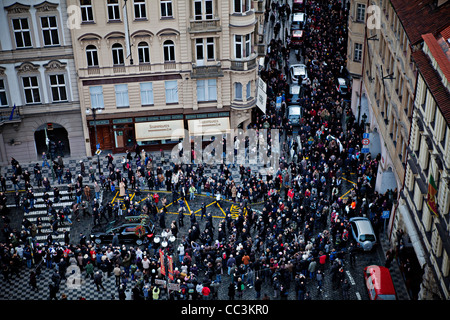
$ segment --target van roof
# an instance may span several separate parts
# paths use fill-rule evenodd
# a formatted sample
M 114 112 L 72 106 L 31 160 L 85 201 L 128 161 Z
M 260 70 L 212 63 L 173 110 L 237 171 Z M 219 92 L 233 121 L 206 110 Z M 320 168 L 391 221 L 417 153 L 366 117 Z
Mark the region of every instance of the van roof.
M 373 228 L 371 224 L 370 220 L 364 217 L 355 217 L 350 219 L 350 222 L 355 222 L 359 230 L 360 234 L 374 234 Z
M 290 91 L 290 94 L 299 94 L 300 92 L 300 88 L 302 88 L 298 85 L 293 85 L 289 87 Z
M 339 78 L 337 79 L 339 84 L 340 85 L 346 85 L 346 82 L 344 78 Z
M 302 37 L 303 31 L 304 30 L 293 30 L 292 35 L 294 37 Z
M 298 105 L 290 105 L 288 110 L 289 110 L 288 114 L 291 115 L 300 115 L 301 113 L 301 107 Z
M 304 19 L 305 14 L 303 13 L 294 13 L 293 17 L 293 21 L 303 21 Z
M 370 274 L 373 281 L 374 288 L 378 290 L 382 289 L 382 294 L 387 295 L 391 294 L 395 295 L 395 288 L 388 268 L 381 266 L 374 265 L 370 265 L 365 268 L 365 273 Z
M 298 64 L 296 65 L 292 65 L 293 71 L 295 75 L 304 74 L 306 73 L 306 66 L 302 64 Z

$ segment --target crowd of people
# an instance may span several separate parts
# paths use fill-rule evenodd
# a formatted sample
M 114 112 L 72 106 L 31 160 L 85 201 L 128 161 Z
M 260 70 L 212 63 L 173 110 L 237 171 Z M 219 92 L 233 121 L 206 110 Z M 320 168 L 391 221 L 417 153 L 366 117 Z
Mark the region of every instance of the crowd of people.
M 248 129 L 279 129 L 282 136 L 279 169 L 265 176 L 242 164 L 238 166 L 239 180 L 233 175 L 231 165 L 222 162 L 219 175 L 207 175 L 203 164 L 171 163 L 171 170 L 164 170 L 150 154 L 138 148 L 123 156 L 122 167 L 115 167 L 113 154 L 106 157 L 108 171 L 98 176 L 92 166 L 75 178 L 59 156 L 53 162 L 58 178 L 53 190 L 64 183 L 74 204 L 68 209 L 55 210 L 52 205 L 56 197 L 47 197 L 46 202 L 53 229 L 57 232 L 59 223 L 76 223 L 82 216 L 93 217 L 94 226 L 130 215 L 148 215 L 159 229 L 174 235 L 179 240 L 165 249 L 165 254 L 174 257 L 173 283 L 180 285 L 178 290 L 168 290 L 157 282 L 165 278 L 160 264 L 159 247 L 152 242 L 144 246 L 125 246 L 116 242 L 100 245 L 91 242 L 81 233 L 79 243 L 72 243 L 68 234 L 63 243 L 57 243 L 50 238 L 44 243 L 37 244 L 32 241 L 40 227 L 24 219 L 21 230 L 10 229 L 7 211 L 2 212 L 6 242 L 0 244 L 0 259 L 4 281 L 20 275 L 22 267 L 31 270 L 30 285 L 38 291 L 37 279 L 43 267 L 54 269 L 49 290 L 51 299 L 56 299 L 60 283 L 66 280 L 72 265 L 78 267 L 83 279 L 91 279 L 99 290 L 105 290 L 101 280 L 106 276 L 115 276 L 119 299 L 126 299 L 127 288 L 135 299 L 216 299 L 220 285 L 229 282 L 227 299 L 241 299 L 245 291 L 254 290 L 256 299 L 286 299 L 293 290 L 297 299 L 312 299 L 306 284 L 314 283 L 319 291 L 323 290 L 324 277 L 330 277 L 335 290 L 341 290 L 343 299 L 348 299 L 349 284 L 344 275 L 345 261 L 353 264 L 358 247 L 350 235 L 349 219 L 354 216 L 367 215 L 377 231 L 381 224 L 381 214 L 384 209 L 389 209 L 395 196 L 393 192 L 378 194 L 374 189 L 379 158 L 361 152 L 363 126 L 356 122 L 351 110 L 334 85 L 335 78 L 340 77 L 346 62 L 346 27 L 348 11 L 337 1 L 317 1 L 307 0 L 304 7 L 308 18 L 302 50 L 310 81 L 303 85 L 304 93 L 300 101 L 303 111 L 300 127 L 292 127 L 286 116 L 286 101 L 289 85 L 287 73 L 291 48 L 277 36 L 270 41 L 260 77 L 267 83 L 268 104 L 266 114 L 257 114 Z M 236 203 L 240 211 L 235 220 L 228 209 L 224 218 L 216 225 L 207 208 L 203 205 L 200 218 L 187 212 L 182 200 L 176 207 L 179 213 L 173 220 L 167 217 L 166 196 L 159 197 L 158 190 L 171 191 L 174 207 L 180 197 L 189 201 L 201 194 Z M 18 210 L 33 210 L 33 188 L 30 173 L 21 171 L 18 161 L 11 163 L 14 173 L 11 180 L 17 193 L 16 204 Z M 274 24 L 290 10 L 273 0 L 267 7 L 268 24 Z M 44 188 L 45 194 L 51 190 L 49 178 L 40 176 L 40 167 L 37 163 L 34 175 L 37 188 Z M 99 201 L 101 191 L 114 193 L 118 190 L 124 201 L 115 203 Z M 354 180 L 353 190 L 344 198 L 340 198 L 340 189 L 343 179 Z M 7 201 L 5 177 L 1 177 L 0 207 L 6 208 Z M 146 189 L 152 192 L 139 203 L 128 198 L 129 190 L 139 195 Z M 17 176 L 21 176 L 26 190 L 22 197 L 18 191 Z M 160 159 L 163 163 L 172 161 L 161 150 Z M 282 107 L 277 109 L 275 102 L 277 96 L 282 96 Z M 85 175 L 89 176 L 90 183 L 82 182 Z M 203 228 L 198 222 L 206 219 Z M 260 210 L 254 209 L 256 203 L 260 204 Z M 67 220 L 70 213 L 73 220 Z

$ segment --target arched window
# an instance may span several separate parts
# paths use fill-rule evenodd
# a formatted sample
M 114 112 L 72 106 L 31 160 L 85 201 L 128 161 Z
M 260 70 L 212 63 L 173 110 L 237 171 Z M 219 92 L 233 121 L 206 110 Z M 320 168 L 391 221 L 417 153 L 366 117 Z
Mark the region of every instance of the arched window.
M 124 63 L 124 56 L 123 47 L 121 44 L 117 43 L 112 46 L 113 64 L 114 65 L 123 65 Z
M 138 45 L 138 49 L 139 63 L 150 63 L 149 46 L 146 42 L 140 42 Z
M 174 62 L 175 60 L 175 46 L 172 40 L 166 40 L 163 45 L 164 55 L 164 61 L 167 62 Z
M 98 57 L 97 48 L 93 45 L 88 45 L 86 48 L 86 53 L 87 63 L 88 67 L 98 67 Z

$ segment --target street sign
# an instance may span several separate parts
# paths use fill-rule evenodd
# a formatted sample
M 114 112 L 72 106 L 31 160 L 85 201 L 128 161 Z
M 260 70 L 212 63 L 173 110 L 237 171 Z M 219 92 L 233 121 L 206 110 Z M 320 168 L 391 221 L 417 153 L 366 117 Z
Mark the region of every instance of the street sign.
M 388 210 L 386 210 L 382 212 L 382 218 L 385 219 L 389 218 L 390 214 L 390 211 Z
M 281 108 L 282 98 L 283 97 L 279 96 L 276 98 L 276 108 L 279 109 Z
M 370 137 L 370 133 L 363 133 L 363 139 L 369 139 Z
M 369 153 L 370 152 L 369 148 L 361 148 L 361 153 Z
M 368 145 L 370 142 L 370 140 L 366 138 L 362 140 L 362 144 L 364 145 Z

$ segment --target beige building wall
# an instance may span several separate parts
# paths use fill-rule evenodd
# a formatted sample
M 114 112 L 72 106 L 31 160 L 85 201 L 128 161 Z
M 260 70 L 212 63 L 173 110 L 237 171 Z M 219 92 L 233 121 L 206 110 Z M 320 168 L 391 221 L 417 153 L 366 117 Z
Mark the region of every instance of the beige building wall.
M 245 126 L 250 122 L 251 110 L 256 106 L 257 48 L 257 30 L 262 12 L 257 11 L 260 1 L 249 1 L 251 7 L 244 13 L 235 12 L 234 1 L 225 1 L 213 0 L 212 16 L 195 17 L 194 0 L 166 1 L 145 1 L 145 19 L 135 19 L 134 1 L 127 1 L 128 21 L 131 49 L 131 57 L 124 57 L 123 64 L 114 65 L 112 51 L 114 45 L 120 44 L 126 53 L 126 33 L 122 6 L 126 2 L 119 0 L 119 21 L 108 21 L 107 1 L 91 1 L 91 6 L 93 21 L 80 23 L 79 28 L 71 28 L 74 45 L 74 52 L 77 69 L 84 130 L 85 136 L 91 138 L 85 141 L 86 153 L 91 154 L 93 134 L 89 132 L 88 121 L 92 121 L 92 114 L 87 116 L 85 110 L 91 107 L 90 87 L 102 85 L 105 110 L 96 119 L 104 120 L 122 117 L 126 118 L 135 117 L 171 115 L 185 115 L 212 113 L 228 113 L 231 129 L 241 125 Z M 197 90 L 198 80 L 216 80 L 216 98 L 208 101 L 198 101 Z M 250 43 L 251 53 L 246 53 L 244 57 L 236 57 L 235 46 L 235 35 L 243 36 L 250 35 Z M 118 107 L 114 89 L 116 84 L 127 84 L 129 105 L 125 107 Z M 153 87 L 153 105 L 142 105 L 140 84 L 144 82 L 151 82 Z M 165 81 L 177 81 L 178 103 L 166 103 Z M 207 50 L 207 42 L 212 41 L 214 47 L 212 59 L 197 60 L 197 44 L 203 39 L 204 55 L 210 54 Z M 88 66 L 86 51 L 89 46 L 95 46 L 98 58 L 98 67 Z M 144 63 L 139 61 L 139 45 L 144 42 L 148 44 L 150 62 Z M 169 62 L 164 60 L 164 45 L 168 41 L 173 41 L 175 58 Z M 171 3 L 173 16 L 169 18 L 162 17 L 161 4 Z M 80 6 L 79 0 L 68 0 L 67 5 Z M 241 83 L 242 92 L 236 93 L 236 82 Z M 113 135 L 114 128 L 110 128 L 109 132 Z M 199 2 L 204 6 L 207 0 Z

